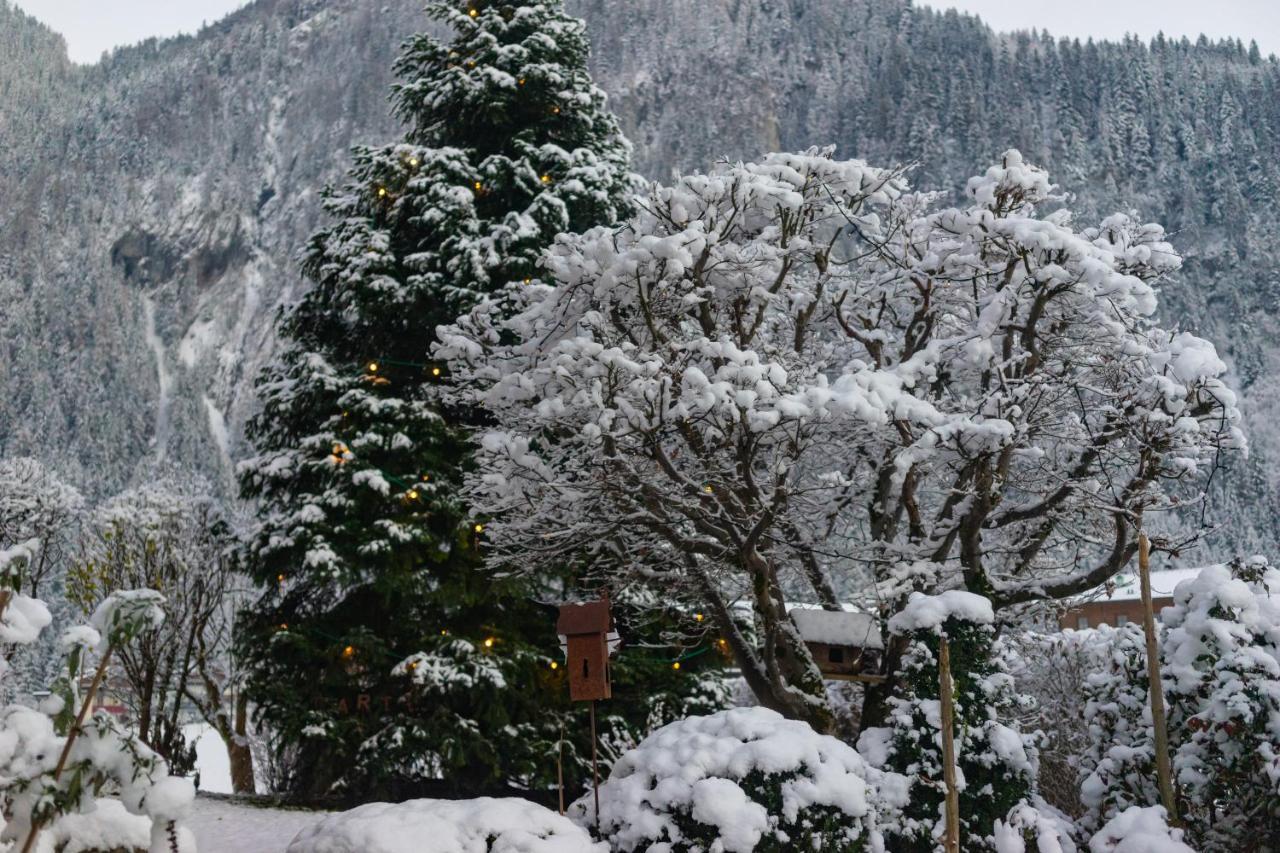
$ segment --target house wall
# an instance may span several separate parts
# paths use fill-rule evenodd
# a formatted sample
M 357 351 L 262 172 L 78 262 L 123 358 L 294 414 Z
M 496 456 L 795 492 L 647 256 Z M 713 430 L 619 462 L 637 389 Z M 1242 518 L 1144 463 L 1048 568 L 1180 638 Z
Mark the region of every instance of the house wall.
M 1127 622 L 1141 624 L 1143 620 L 1143 607 L 1140 599 L 1109 600 L 1104 599 L 1088 602 L 1064 612 L 1059 621 L 1061 629 L 1093 628 L 1103 624 L 1116 627 Z M 1153 598 L 1153 608 L 1157 618 L 1162 607 L 1173 605 L 1173 598 L 1166 596 Z

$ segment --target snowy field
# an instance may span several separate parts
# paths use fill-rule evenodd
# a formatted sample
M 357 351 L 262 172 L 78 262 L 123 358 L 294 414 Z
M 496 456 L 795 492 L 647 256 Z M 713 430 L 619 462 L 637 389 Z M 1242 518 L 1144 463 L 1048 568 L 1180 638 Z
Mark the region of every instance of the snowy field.
M 219 735 L 207 725 L 195 724 L 185 728 L 188 738 L 196 738 L 197 764 L 200 774 L 199 795 L 195 801 L 188 824 L 195 835 L 200 853 L 282 853 L 298 832 L 322 818 L 325 813 L 300 810 L 263 808 L 203 794 L 231 794 L 230 768 L 226 750 Z
M 262 808 L 201 795 L 197 797 L 187 824 L 195 835 L 200 853 L 282 853 L 299 831 L 318 821 L 325 815 L 321 812 Z

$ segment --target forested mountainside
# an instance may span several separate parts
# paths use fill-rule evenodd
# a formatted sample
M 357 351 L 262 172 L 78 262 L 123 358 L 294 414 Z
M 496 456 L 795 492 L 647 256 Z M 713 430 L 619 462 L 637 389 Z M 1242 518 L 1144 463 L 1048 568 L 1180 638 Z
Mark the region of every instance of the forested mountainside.
M 273 344 L 274 308 L 301 287 L 294 254 L 318 221 L 318 189 L 341 173 L 349 144 L 385 141 L 396 130 L 385 104 L 391 61 L 403 37 L 426 24 L 416 4 L 361 0 L 261 0 L 191 37 L 144 43 L 85 68 L 69 65 L 61 39 L 0 0 L 0 388 L 0 454 L 38 454 L 97 495 L 172 466 L 192 466 L 229 489 L 229 461 L 244 455 L 239 428 L 253 407 L 252 378 Z M 582 0 L 571 7 L 588 21 L 595 50 L 594 69 L 636 146 L 636 167 L 652 179 L 706 167 L 714 159 L 823 144 L 876 163 L 920 161 L 916 183 L 952 191 L 1011 146 L 1045 166 L 1086 212 L 1129 208 L 1167 225 L 1187 264 L 1163 294 L 1163 317 L 1212 338 L 1231 363 L 1243 397 L 1253 451 L 1248 461 L 1214 480 L 1216 520 L 1231 523 L 1214 541 L 1213 555 L 1275 549 L 1278 529 L 1271 512 L 1280 484 L 1269 460 L 1280 457 L 1277 303 L 1280 292 L 1275 216 L 1280 188 L 1280 64 L 1237 41 L 1083 43 L 1030 34 L 998 35 L 971 17 L 919 8 L 898 0 L 629 0 Z

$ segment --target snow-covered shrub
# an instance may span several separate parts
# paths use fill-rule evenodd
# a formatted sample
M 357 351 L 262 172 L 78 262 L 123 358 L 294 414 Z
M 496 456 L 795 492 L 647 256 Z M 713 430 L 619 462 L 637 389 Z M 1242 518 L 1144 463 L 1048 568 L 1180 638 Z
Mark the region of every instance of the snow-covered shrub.
M 1020 701 L 997 645 L 992 607 L 988 599 L 955 589 L 936 596 L 915 595 L 888 623 L 891 633 L 911 638 L 901 669 L 901 687 L 890 700 L 888 726 L 866 729 L 859 738 L 859 751 L 876 766 L 902 774 L 911 782 L 909 801 L 898 825 L 886 830 L 890 849 L 898 852 L 938 850 L 945 821 L 939 664 L 940 637 L 948 637 L 955 702 L 955 743 L 960 810 L 961 846 L 965 851 L 993 850 L 996 821 L 1009 822 L 1012 811 L 1031 797 L 1037 772 L 1033 741 L 1005 723 Z
M 326 817 L 300 832 L 288 847 L 286 853 L 421 853 L 426 849 L 459 853 L 607 853 L 607 845 L 593 842 L 587 832 L 563 816 L 523 799 L 480 798 L 468 800 L 412 800 L 398 804 L 372 803 Z
M 1162 649 L 1163 675 L 1169 708 L 1173 771 L 1182 802 L 1181 814 L 1195 843 L 1207 849 L 1280 849 L 1280 572 L 1259 560 L 1205 568 L 1197 578 L 1180 583 L 1174 590 L 1174 605 L 1163 610 L 1162 619 L 1167 629 Z
M 1031 630 L 1014 633 L 1006 639 L 1010 670 L 1019 691 L 1035 703 L 1019 714 L 1022 730 L 1041 732 L 1038 745 L 1039 764 L 1037 791 L 1048 803 L 1068 814 L 1077 815 L 1084 811 L 1080 798 L 1080 761 L 1097 743 L 1086 718 L 1088 681 L 1109 666 L 1108 655 L 1110 647 L 1095 630 L 1057 630 L 1051 633 Z
M 22 845 L 34 834 L 38 851 L 53 850 L 57 839 L 75 830 L 77 848 L 69 840 L 58 849 L 114 849 L 118 821 L 68 821 L 68 815 L 93 812 L 103 795 L 115 795 L 127 812 L 144 817 L 150 830 L 149 850 L 155 853 L 193 853 L 195 841 L 179 824 L 195 795 L 188 781 L 170 777 L 164 760 L 104 712 L 85 719 L 82 715 L 89 697 L 79 695 L 88 652 L 97 653 L 100 663 L 94 682 L 95 686 L 113 650 L 163 621 L 162 596 L 152 589 L 114 592 L 96 609 L 90 626 L 76 626 L 65 632 L 60 643 L 67 657 L 66 671 L 40 709 L 14 704 L 0 708 L 0 841 Z M 11 584 L 30 558 L 19 561 L 9 554 L 4 557 L 7 590 L 21 588 Z M 12 605 L 22 597 L 8 595 L 0 619 L 13 636 L 14 614 L 25 611 Z M 30 598 L 25 606 L 28 623 L 32 613 L 42 613 L 37 623 L 48 621 L 39 601 Z M 95 840 L 94 826 L 103 832 Z M 31 643 L 35 634 L 22 637 Z
M 1085 708 L 1083 718 L 1089 733 L 1087 745 L 1078 756 L 1081 804 L 1085 807 L 1079 823 L 1086 832 L 1095 832 L 1110 818 L 1132 807 L 1148 806 L 1160 802 L 1155 773 L 1144 634 L 1141 625 L 1129 624 L 1115 628 L 1104 626 L 1078 633 L 1093 639 L 1102 649 L 1098 669 L 1086 678 L 1084 686 Z
M 1090 839 L 1089 848 L 1090 853 L 1196 853 L 1182 841 L 1183 831 L 1168 826 L 1164 809 L 1160 806 L 1143 807 L 1131 806 L 1113 817 Z
M 618 853 L 662 850 L 666 853 L 698 853 L 714 849 L 728 853 L 782 853 L 795 850 L 882 850 L 881 821 L 892 818 L 904 804 L 906 779 L 868 767 L 855 750 L 835 738 L 817 733 L 804 722 L 786 719 L 774 711 L 753 706 L 675 722 L 653 733 L 618 761 L 600 789 L 600 833 Z M 589 794 L 572 805 L 569 815 L 582 826 L 595 827 L 594 798 Z
M 1004 820 L 997 819 L 994 823 L 992 840 L 996 853 L 1075 853 L 1077 848 L 1072 837 L 1075 829 L 1074 823 L 1065 815 L 1041 800 L 1034 805 L 1027 802 L 1021 802 L 1011 810 Z
M 1180 818 L 1192 844 L 1207 849 L 1280 849 L 1280 595 L 1280 572 L 1258 559 L 1204 568 L 1198 576 L 1175 587 L 1173 605 L 1162 610 L 1161 668 L 1168 713 L 1168 735 Z M 1154 736 L 1148 702 L 1143 637 L 1136 625 L 1101 634 L 1110 640 L 1110 668 L 1090 680 L 1089 722 L 1097 746 L 1082 757 L 1082 799 L 1088 808 L 1080 824 L 1090 832 L 1123 812 L 1160 802 L 1154 778 Z

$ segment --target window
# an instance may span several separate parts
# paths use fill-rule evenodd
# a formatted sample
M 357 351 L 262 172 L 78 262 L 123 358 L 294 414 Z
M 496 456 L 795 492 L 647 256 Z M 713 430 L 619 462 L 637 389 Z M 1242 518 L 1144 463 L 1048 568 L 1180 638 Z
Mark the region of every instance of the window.
M 1084 615 L 1080 615 L 1077 619 L 1077 629 L 1085 629 L 1089 628 L 1089 622 L 1088 617 Z
M 829 663 L 844 663 L 845 661 L 844 648 L 829 647 L 828 656 Z
M 1129 620 L 1128 616 L 1124 613 L 1120 613 L 1116 615 L 1115 621 L 1115 625 L 1118 627 L 1128 624 Z

